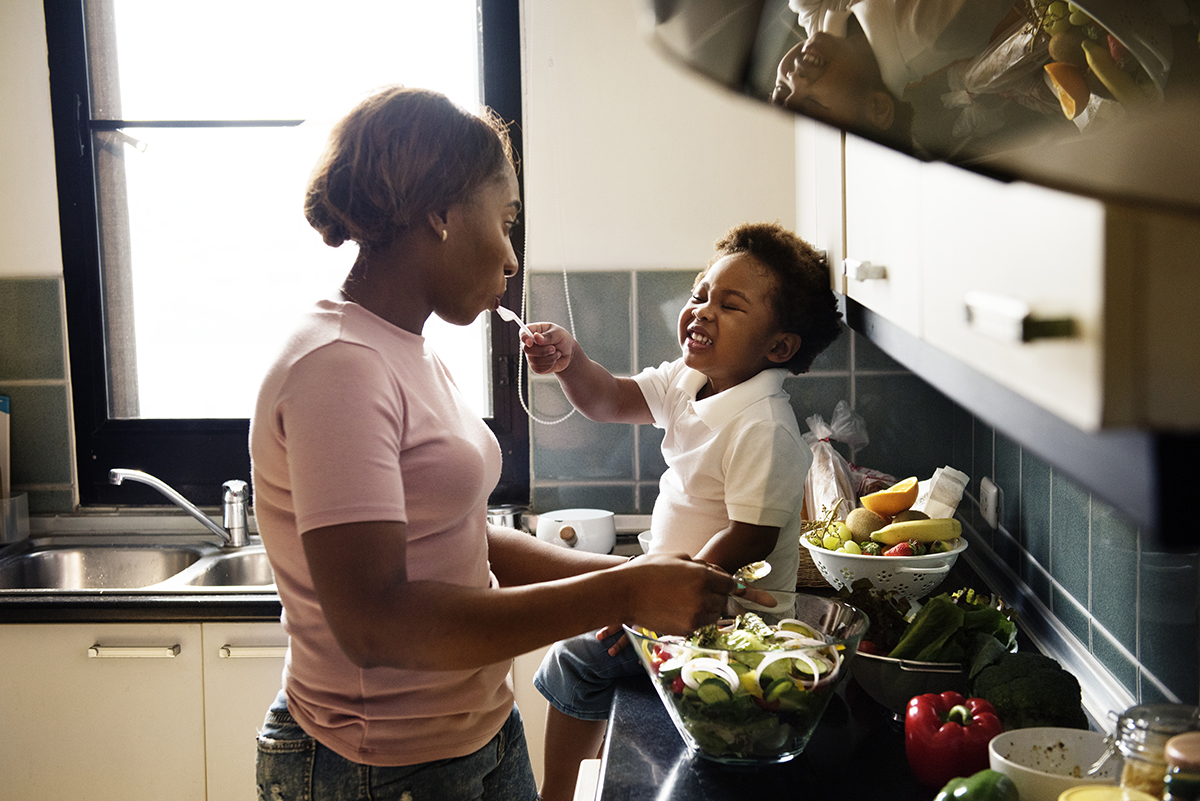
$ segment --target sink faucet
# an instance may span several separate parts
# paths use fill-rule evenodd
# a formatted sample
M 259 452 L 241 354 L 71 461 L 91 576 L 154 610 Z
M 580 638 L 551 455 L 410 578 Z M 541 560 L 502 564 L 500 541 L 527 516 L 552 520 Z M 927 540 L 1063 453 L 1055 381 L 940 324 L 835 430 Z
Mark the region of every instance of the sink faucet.
M 248 531 L 247 525 L 249 492 L 247 482 L 240 480 L 226 481 L 223 485 L 223 526 L 219 525 L 165 482 L 145 472 L 129 469 L 111 469 L 109 473 L 110 484 L 119 485 L 126 479 L 146 484 L 154 488 L 221 538 L 227 547 L 236 548 L 247 545 Z

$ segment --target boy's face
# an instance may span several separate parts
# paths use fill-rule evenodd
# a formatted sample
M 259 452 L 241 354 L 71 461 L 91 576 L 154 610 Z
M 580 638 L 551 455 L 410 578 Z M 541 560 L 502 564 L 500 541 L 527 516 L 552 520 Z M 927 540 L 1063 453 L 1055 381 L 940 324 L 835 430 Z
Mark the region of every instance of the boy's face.
M 798 347 L 799 338 L 793 334 L 784 334 L 779 330 L 771 297 L 775 287 L 775 277 L 757 259 L 747 254 L 733 254 L 721 258 L 702 275 L 680 314 L 678 331 L 685 364 L 709 377 L 713 393 L 725 390 L 750 378 L 767 368 L 778 366 L 794 353 L 794 348 L 780 350 L 780 342 L 792 337 Z
M 874 104 L 880 102 L 872 80 L 871 70 L 853 41 L 818 32 L 791 49 L 778 64 L 776 85 L 770 99 L 773 104 L 843 127 L 854 127 L 864 123 L 878 128 L 880 121 L 875 119 Z

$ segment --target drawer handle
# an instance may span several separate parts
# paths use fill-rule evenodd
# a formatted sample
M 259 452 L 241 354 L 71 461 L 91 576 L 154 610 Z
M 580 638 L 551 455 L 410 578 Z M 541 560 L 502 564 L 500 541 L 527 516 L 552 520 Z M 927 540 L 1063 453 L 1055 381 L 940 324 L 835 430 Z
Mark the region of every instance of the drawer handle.
M 219 649 L 218 653 L 220 658 L 281 658 L 286 656 L 287 646 L 240 646 L 226 644 Z
M 1026 302 L 1010 297 L 983 292 L 971 291 L 964 296 L 966 318 L 969 326 L 976 331 L 1003 342 L 1020 343 L 1049 338 L 1069 338 L 1076 334 L 1076 325 L 1071 317 L 1036 317 Z
M 107 646 L 96 644 L 88 649 L 88 658 L 173 658 L 179 655 L 181 651 L 180 645 L 162 646 Z
M 879 280 L 886 279 L 887 275 L 885 266 L 872 264 L 868 261 L 862 261 L 846 258 L 843 263 L 846 276 L 856 281 Z

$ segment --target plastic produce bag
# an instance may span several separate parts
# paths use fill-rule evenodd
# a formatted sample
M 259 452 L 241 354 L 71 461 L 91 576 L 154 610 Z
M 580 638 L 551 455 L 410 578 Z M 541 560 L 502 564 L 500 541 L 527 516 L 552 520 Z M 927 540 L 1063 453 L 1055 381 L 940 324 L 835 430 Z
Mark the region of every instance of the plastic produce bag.
M 856 481 L 848 461 L 832 446 L 831 441 L 843 442 L 853 449 L 865 447 L 869 441 L 864 420 L 843 400 L 836 405 L 831 422 L 827 425 L 820 414 L 805 418 L 810 430 L 802 436 L 813 450 L 813 462 L 806 479 L 802 520 L 818 520 L 836 508 L 833 519 L 844 520 L 857 505 Z
M 918 497 L 912 508 L 926 513 L 931 518 L 937 519 L 953 517 L 964 490 L 969 481 L 969 475 L 949 466 L 936 469 L 931 479 L 919 482 Z

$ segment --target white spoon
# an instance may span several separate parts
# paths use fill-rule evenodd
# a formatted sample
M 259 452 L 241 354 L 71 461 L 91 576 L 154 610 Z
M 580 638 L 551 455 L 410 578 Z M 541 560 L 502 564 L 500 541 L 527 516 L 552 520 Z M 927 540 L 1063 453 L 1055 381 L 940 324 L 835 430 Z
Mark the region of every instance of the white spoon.
M 534 334 L 515 312 L 503 306 L 498 306 L 496 309 L 497 314 L 506 321 L 515 323 L 520 327 L 521 331 L 533 339 Z

